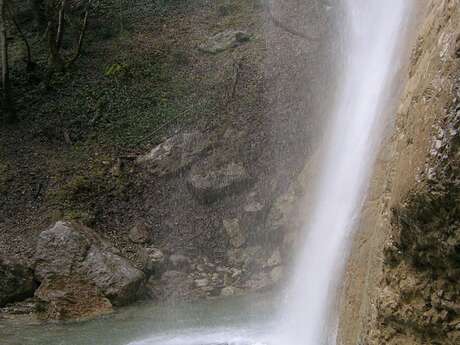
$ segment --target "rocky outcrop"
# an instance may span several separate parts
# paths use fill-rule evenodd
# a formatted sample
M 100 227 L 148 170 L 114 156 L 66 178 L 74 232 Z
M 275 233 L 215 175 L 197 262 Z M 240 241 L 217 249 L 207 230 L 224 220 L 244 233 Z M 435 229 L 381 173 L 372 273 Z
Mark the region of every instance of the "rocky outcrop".
M 227 195 L 240 192 L 248 187 L 253 181 L 246 169 L 243 165 L 234 162 L 226 163 L 217 166 L 211 163 L 206 160 L 197 164 L 192 167 L 188 178 L 187 185 L 195 198 L 204 203 L 210 203 Z
M 137 158 L 137 163 L 145 167 L 151 173 L 160 176 L 175 174 L 188 167 L 202 154 L 208 150 L 212 144 L 210 138 L 197 131 L 193 131 L 189 132 L 183 132 L 169 138 L 165 141 L 154 148 L 148 153 Z
M 49 317 L 68 315 L 74 317 L 79 312 L 63 312 L 68 309 L 67 301 L 76 301 L 78 305 L 93 304 L 99 306 L 102 313 L 108 309 L 108 301 L 116 306 L 126 304 L 136 299 L 141 291 L 144 281 L 144 273 L 132 266 L 127 260 L 120 256 L 118 251 L 99 235 L 91 229 L 79 224 L 63 222 L 57 222 L 54 226 L 40 234 L 35 255 L 35 276 L 41 284 L 37 296 L 48 303 L 48 313 Z M 84 313 L 93 315 L 97 311 L 85 309 Z M 81 307 L 74 307 L 77 311 Z
M 454 104 L 442 127 L 443 139 L 435 138 L 431 152 L 435 159 L 425 171 L 423 179 L 427 182 L 425 187 L 409 194 L 406 201 L 398 208 L 393 209 L 391 241 L 384 248 L 385 258 L 384 274 L 385 280 L 378 298 L 378 319 L 383 326 L 380 336 L 395 340 L 403 335 L 426 339 L 445 344 L 458 344 L 460 340 L 460 278 L 460 210 L 459 206 L 460 194 L 460 135 L 457 129 L 460 124 L 460 108 L 458 104 Z
M 17 262 L 3 258 L 0 258 L 0 307 L 13 302 L 21 301 L 33 295 L 36 288 L 36 284 L 34 279 L 33 272 L 30 268 L 23 265 Z
M 420 6 L 424 17 L 419 29 L 419 35 L 410 63 L 407 84 L 397 114 L 395 133 L 388 141 L 380 157 L 350 261 L 346 282 L 341 329 L 341 344 L 398 345 L 444 344 L 453 345 L 460 344 L 460 288 L 458 282 L 460 278 L 460 212 L 459 208 L 460 192 L 460 137 L 458 131 L 460 123 L 460 83 L 459 79 L 460 63 L 457 54 L 457 41 L 460 16 L 458 0 L 428 1 Z
M 204 43 L 199 46 L 199 49 L 204 52 L 212 54 L 216 54 L 224 51 L 228 49 L 237 47 L 245 42 L 249 41 L 250 37 L 247 33 L 243 31 L 233 30 L 228 30 L 218 33 L 211 37 Z

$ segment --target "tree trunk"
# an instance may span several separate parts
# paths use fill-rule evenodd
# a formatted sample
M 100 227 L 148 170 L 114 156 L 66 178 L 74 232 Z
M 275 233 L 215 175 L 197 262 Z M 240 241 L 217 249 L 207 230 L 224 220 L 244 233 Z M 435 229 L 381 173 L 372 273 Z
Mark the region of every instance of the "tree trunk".
M 6 34 L 6 22 L 5 24 L 6 16 L 6 0 L 0 0 L 0 43 L 1 65 L 2 71 L 1 75 L 2 89 L 2 107 L 4 112 L 7 112 L 9 105 L 9 76 L 8 53 L 8 46 Z

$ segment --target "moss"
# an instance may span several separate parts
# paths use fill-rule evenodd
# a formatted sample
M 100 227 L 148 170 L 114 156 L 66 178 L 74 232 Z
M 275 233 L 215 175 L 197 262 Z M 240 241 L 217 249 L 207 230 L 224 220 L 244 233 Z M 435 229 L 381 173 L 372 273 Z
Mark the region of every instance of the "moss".
M 47 203 L 53 207 L 48 216 L 57 219 L 62 218 L 69 220 L 77 220 L 85 224 L 94 225 L 98 223 L 104 215 L 106 206 L 112 203 L 127 199 L 131 185 L 127 175 L 121 171 L 116 177 L 111 173 L 109 167 L 98 163 L 87 170 L 66 180 L 56 189 L 49 192 L 47 198 Z

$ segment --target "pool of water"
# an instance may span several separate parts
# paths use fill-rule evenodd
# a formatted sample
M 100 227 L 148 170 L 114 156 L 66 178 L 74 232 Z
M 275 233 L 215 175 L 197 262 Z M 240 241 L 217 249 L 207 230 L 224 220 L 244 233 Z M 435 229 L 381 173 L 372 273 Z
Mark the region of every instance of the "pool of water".
M 271 343 L 268 335 L 274 327 L 274 319 L 277 298 L 272 295 L 262 295 L 258 294 L 241 297 L 234 297 L 197 303 L 168 305 L 159 305 L 152 303 L 137 304 L 123 309 L 112 315 L 95 320 L 75 323 L 59 323 L 37 324 L 18 321 L 0 321 L 0 344 L 5 345 L 224 345 L 259 345 Z

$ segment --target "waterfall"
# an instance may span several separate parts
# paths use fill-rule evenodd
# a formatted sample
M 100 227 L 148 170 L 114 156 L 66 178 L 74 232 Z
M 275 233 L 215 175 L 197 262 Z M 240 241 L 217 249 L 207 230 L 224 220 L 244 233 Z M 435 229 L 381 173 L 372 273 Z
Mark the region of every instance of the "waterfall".
M 287 345 L 312 345 L 335 344 L 335 337 L 337 286 L 344 269 L 352 231 L 360 212 L 372 167 L 376 157 L 385 117 L 385 109 L 389 104 L 390 84 L 397 72 L 400 55 L 397 50 L 404 27 L 404 23 L 411 0 L 343 0 L 345 15 L 343 29 L 343 65 L 342 77 L 339 83 L 339 94 L 331 115 L 322 150 L 322 157 L 311 210 L 305 227 L 306 239 L 298 259 L 281 317 L 276 343 Z

